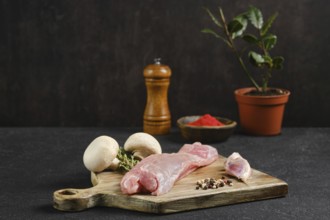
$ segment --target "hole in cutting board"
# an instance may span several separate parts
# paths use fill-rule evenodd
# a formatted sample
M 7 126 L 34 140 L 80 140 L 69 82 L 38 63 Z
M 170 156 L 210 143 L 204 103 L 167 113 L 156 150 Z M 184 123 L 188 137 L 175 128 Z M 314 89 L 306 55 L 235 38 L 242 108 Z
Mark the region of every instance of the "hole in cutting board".
M 59 194 L 64 195 L 74 195 L 77 193 L 71 190 L 64 190 L 60 192 L 59 193 Z

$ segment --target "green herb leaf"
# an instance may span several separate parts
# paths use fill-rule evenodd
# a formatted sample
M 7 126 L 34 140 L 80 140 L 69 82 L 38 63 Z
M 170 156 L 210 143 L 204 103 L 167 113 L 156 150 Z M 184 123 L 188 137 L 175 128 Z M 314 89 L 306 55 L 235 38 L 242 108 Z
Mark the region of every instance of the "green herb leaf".
M 200 32 L 210 34 L 217 38 L 221 38 L 221 36 L 219 35 L 214 31 L 208 28 L 206 28 L 204 29 Z
M 255 36 L 251 34 L 246 34 L 241 38 L 244 38 L 242 39 L 246 41 L 246 42 L 254 44 L 259 42 L 259 41 L 256 36 Z
M 206 28 L 201 31 L 203 33 L 214 35 L 213 36 L 222 40 L 230 47 L 231 47 L 230 43 L 224 38 L 216 33 L 216 32 L 210 29 Z
M 275 13 L 270 17 L 268 19 L 262 27 L 261 32 L 260 31 L 261 36 L 262 36 L 266 35 L 269 29 L 272 25 L 272 24 L 277 17 L 278 15 L 277 11 L 276 13 Z
M 211 12 L 208 8 L 204 8 L 208 14 L 211 18 L 212 20 L 218 27 L 222 28 L 222 26 L 219 21 Z
M 271 34 L 267 35 L 267 36 L 263 38 L 264 45 L 266 49 L 266 50 L 270 50 L 271 49 L 276 45 L 277 41 L 277 36 L 272 34 Z
M 279 70 L 283 69 L 284 58 L 281 56 L 276 56 L 278 57 L 274 57 L 273 60 L 273 69 L 275 69 Z
M 234 18 L 234 20 L 238 21 L 243 26 L 240 29 L 232 33 L 232 39 L 236 39 L 234 38 L 241 36 L 243 34 L 247 27 L 248 22 L 247 18 L 243 15 L 241 15 Z
M 262 55 L 259 54 L 253 51 L 250 51 L 248 55 L 250 59 L 250 62 L 254 65 L 258 67 L 260 67 L 265 61 Z
M 121 147 L 120 146 L 118 153 L 117 158 L 120 162 L 119 163 L 119 170 L 126 172 L 132 169 L 139 161 L 135 159 L 133 155 L 128 152 L 127 152 Z
M 264 60 L 263 65 L 265 65 L 269 68 L 272 68 L 273 66 L 273 60 L 270 56 L 266 55 L 264 55 L 262 56 Z
M 237 32 L 241 30 L 243 28 L 243 24 L 239 21 L 237 20 L 232 20 L 228 25 L 228 31 L 231 33 Z
M 247 15 L 250 21 L 253 26 L 260 30 L 262 28 L 263 24 L 263 18 L 262 14 L 260 10 L 253 6 L 250 6 L 250 8 Z
M 223 12 L 221 7 L 219 7 L 219 10 L 220 16 L 223 22 L 225 23 L 225 19 L 226 20 Z

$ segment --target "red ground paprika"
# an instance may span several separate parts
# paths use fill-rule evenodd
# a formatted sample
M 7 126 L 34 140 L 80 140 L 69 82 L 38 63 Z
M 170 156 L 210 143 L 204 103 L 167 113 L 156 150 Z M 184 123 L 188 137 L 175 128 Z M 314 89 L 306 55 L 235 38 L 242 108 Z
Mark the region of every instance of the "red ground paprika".
M 202 116 L 198 119 L 192 122 L 188 123 L 188 125 L 195 126 L 223 126 L 224 124 L 219 121 L 215 118 L 213 117 L 209 114 L 206 114 Z

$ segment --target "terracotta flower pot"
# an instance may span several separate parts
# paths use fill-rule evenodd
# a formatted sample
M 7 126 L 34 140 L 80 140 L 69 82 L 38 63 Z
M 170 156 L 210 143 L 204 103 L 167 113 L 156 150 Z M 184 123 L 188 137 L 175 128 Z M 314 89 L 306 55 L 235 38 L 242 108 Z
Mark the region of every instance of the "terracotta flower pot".
M 288 90 L 281 90 L 285 93 L 282 95 L 270 96 L 258 96 L 244 95 L 255 88 L 243 88 L 241 89 L 235 90 L 235 97 L 238 104 L 240 121 L 240 125 L 243 131 L 248 134 L 255 135 L 269 136 L 273 135 L 277 135 L 281 133 L 282 122 L 285 106 L 288 100 L 290 93 Z

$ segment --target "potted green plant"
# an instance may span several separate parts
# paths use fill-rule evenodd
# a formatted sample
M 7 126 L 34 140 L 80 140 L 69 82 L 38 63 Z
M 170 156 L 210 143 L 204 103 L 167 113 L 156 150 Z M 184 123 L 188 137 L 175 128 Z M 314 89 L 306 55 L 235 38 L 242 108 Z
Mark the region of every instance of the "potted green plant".
M 279 13 L 272 14 L 264 23 L 262 12 L 254 6 L 250 6 L 248 10 L 234 17 L 231 21 L 227 21 L 221 8 L 219 8 L 219 16 L 215 16 L 209 9 L 205 9 L 207 13 L 217 28 L 217 31 L 207 28 L 202 30 L 203 33 L 210 34 L 224 42 L 233 52 L 247 77 L 253 86 L 252 87 L 237 89 L 234 93 L 239 109 L 240 125 L 244 132 L 255 135 L 276 135 L 280 133 L 281 129 L 285 105 L 287 103 L 290 92 L 284 89 L 269 87 L 269 82 L 272 76 L 273 70 L 282 70 L 284 59 L 282 56 L 272 56 L 270 52 L 277 43 L 277 36 L 269 32 L 272 25 Z M 257 68 L 256 73 L 252 73 L 250 70 L 253 66 Z M 240 43 L 238 48 L 237 40 L 245 43 Z M 251 65 L 246 64 L 248 60 Z

